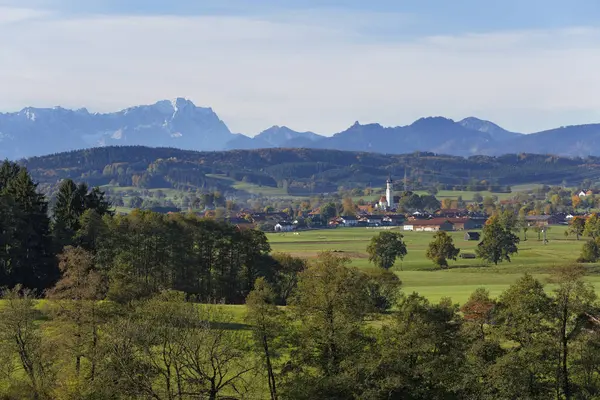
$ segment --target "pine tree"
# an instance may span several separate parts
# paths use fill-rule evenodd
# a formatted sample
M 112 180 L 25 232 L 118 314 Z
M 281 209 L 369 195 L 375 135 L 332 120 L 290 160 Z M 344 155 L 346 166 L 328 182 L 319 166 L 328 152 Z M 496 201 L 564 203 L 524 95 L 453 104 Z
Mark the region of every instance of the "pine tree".
M 94 210 L 97 215 L 101 217 L 107 214 L 112 215 L 111 205 L 108 201 L 104 199 L 104 194 L 99 188 L 95 187 L 88 194 L 88 186 L 83 183 L 77 185 L 70 179 L 66 179 L 61 182 L 53 210 L 53 232 L 59 248 L 60 249 L 67 245 L 73 244 L 73 238 L 76 233 L 81 227 L 81 218 L 87 210 Z
M 10 246 L 5 246 L 0 264 L 3 269 L 3 280 L 0 284 L 11 287 L 19 283 L 29 288 L 44 289 L 52 285 L 58 276 L 58 270 L 53 256 L 50 232 L 50 221 L 47 214 L 48 206 L 44 196 L 37 191 L 37 187 L 26 169 L 14 163 L 4 162 L 0 168 L 0 197 L 4 197 L 5 209 L 10 203 L 9 221 L 2 230 L 5 236 L 11 234 L 6 239 Z
M 66 179 L 61 182 L 58 192 L 55 204 L 53 208 L 53 214 L 54 224 L 53 229 L 55 237 L 61 248 L 70 243 L 72 237 L 79 228 L 79 219 L 85 209 L 85 197 L 87 193 L 87 186 L 82 185 L 78 186 L 70 179 Z

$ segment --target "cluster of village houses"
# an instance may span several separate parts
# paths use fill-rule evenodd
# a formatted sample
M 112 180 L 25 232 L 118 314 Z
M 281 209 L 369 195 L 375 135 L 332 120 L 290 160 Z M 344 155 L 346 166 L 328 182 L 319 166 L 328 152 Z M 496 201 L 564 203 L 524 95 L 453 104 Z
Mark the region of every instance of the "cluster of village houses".
M 394 212 L 398 207 L 399 197 L 394 195 L 393 188 L 393 182 L 390 177 L 387 181 L 386 193 L 376 203 L 368 206 L 359 206 L 357 215 L 344 215 L 332 218 L 325 222 L 320 228 L 355 227 L 387 227 L 396 226 L 401 227 L 405 231 L 430 232 L 445 231 L 465 231 L 465 240 L 479 240 L 479 233 L 467 231 L 481 229 L 489 217 L 485 214 L 471 212 L 466 209 L 441 209 L 431 213 L 417 211 L 408 215 Z M 274 232 L 289 232 L 301 229 L 306 227 L 302 220 L 291 220 L 286 213 L 253 213 L 236 218 L 232 218 L 228 221 L 242 228 L 252 228 L 263 222 L 270 221 L 274 223 Z M 524 218 L 530 227 L 544 227 L 554 225 L 566 225 L 573 216 L 565 214 L 556 214 L 554 215 L 529 215 Z M 311 211 L 308 216 L 314 219 L 323 220 L 320 209 Z M 592 191 L 581 191 L 579 197 L 589 195 Z M 368 211 L 374 208 L 378 210 L 379 214 L 373 214 Z
M 400 227 L 405 231 L 429 232 L 446 231 L 467 231 L 481 229 L 489 217 L 481 213 L 472 213 L 465 209 L 440 209 L 433 213 L 418 212 L 408 215 L 390 212 L 378 214 L 370 214 L 361 210 L 355 215 L 340 216 L 329 219 L 321 228 L 355 227 Z M 241 228 L 253 228 L 262 222 L 271 221 L 274 225 L 274 232 L 290 232 L 303 229 L 307 226 L 300 220 L 291 220 L 287 214 L 279 212 L 274 213 L 254 213 L 245 218 L 230 218 L 229 222 Z M 567 224 L 571 215 L 556 214 L 558 215 L 533 215 L 525 217 L 530 226 L 545 226 Z M 312 217 L 319 216 L 319 209 L 311 213 Z M 467 239 L 478 240 L 477 235 L 473 235 Z

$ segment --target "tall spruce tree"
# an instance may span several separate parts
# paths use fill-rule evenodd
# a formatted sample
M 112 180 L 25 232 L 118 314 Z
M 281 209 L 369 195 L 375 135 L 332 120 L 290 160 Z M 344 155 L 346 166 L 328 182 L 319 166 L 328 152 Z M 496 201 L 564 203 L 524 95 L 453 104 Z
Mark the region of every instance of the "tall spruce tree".
M 73 244 L 73 238 L 76 233 L 81 227 L 81 218 L 86 210 L 94 210 L 100 217 L 106 214 L 112 214 L 111 205 L 104 197 L 104 193 L 97 187 L 89 191 L 88 186 L 84 183 L 77 184 L 69 178 L 61 182 L 56 198 L 56 202 L 52 210 L 53 216 L 53 233 L 60 250 L 65 246 Z
M 19 283 L 26 287 L 42 290 L 52 285 L 58 276 L 58 270 L 53 256 L 50 232 L 50 221 L 48 217 L 48 206 L 44 196 L 37 191 L 37 185 L 33 181 L 27 170 L 15 163 L 5 161 L 0 167 L 0 195 L 3 199 L 4 216 L 0 222 L 0 226 L 4 226 L 2 233 L 7 241 L 0 255 L 0 266 L 2 270 L 0 285 L 11 287 Z

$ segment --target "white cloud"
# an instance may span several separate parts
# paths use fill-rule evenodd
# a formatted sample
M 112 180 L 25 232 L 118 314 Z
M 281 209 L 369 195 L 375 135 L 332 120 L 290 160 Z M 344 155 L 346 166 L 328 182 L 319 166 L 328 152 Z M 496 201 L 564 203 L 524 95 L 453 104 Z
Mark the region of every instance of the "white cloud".
M 49 12 L 25 8 L 20 8 L 4 6 L 0 3 L 0 26 L 3 25 L 13 24 L 18 22 L 22 22 L 33 19 L 50 16 Z
M 87 107 L 92 110 L 106 111 L 177 96 L 189 97 L 199 105 L 212 106 L 234 132 L 255 133 L 273 124 L 286 124 L 295 129 L 310 129 L 324 133 L 332 133 L 343 129 L 356 120 L 393 125 L 406 124 L 423 115 L 441 115 L 456 118 L 475 114 L 514 129 L 539 130 L 557 125 L 600 120 L 600 82 L 596 77 L 600 64 L 600 31 L 589 28 L 549 31 L 530 31 L 419 38 L 369 36 L 364 27 L 391 23 L 390 19 L 377 14 L 366 14 L 357 28 L 358 16 L 346 13 L 337 18 L 332 11 L 312 18 L 309 12 L 288 16 L 266 16 L 262 18 L 218 16 L 171 17 L 96 16 L 92 17 L 21 17 L 18 23 L 0 23 L 0 110 L 14 110 L 27 105 Z M 411 24 L 407 17 L 398 15 L 399 23 Z

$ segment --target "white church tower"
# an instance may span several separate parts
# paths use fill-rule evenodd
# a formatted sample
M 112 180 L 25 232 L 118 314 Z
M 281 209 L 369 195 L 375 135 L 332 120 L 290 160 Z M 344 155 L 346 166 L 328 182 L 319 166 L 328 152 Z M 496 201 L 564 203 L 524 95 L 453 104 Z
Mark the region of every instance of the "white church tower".
M 386 182 L 386 197 L 388 209 L 392 209 L 394 206 L 393 202 L 394 200 L 393 182 L 391 178 L 391 176 L 389 176 Z

